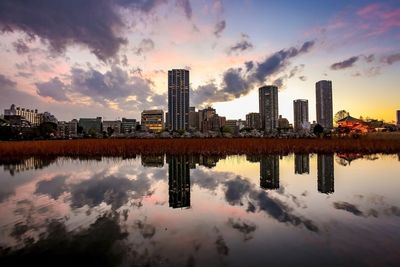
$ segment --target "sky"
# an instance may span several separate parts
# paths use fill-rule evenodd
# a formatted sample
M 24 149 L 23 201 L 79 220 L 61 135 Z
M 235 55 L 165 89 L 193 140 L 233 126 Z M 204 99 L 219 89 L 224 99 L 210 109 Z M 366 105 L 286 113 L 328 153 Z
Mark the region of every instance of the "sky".
M 199 108 L 213 106 L 219 115 L 232 119 L 244 119 L 248 112 L 258 112 L 258 87 L 273 84 L 279 87 L 279 113 L 293 122 L 293 99 L 309 99 L 310 122 L 315 120 L 315 83 L 320 80 L 331 80 L 333 85 L 333 113 L 345 109 L 354 117 L 367 117 L 394 121 L 400 106 L 400 1 L 351 1 L 333 0 L 283 1 L 229 0 L 44 0 L 38 1 L 0 0 L 0 114 L 13 103 L 18 106 L 52 112 L 59 120 L 101 116 L 105 119 L 140 118 L 141 110 L 157 108 L 167 111 L 167 71 L 176 68 L 190 69 L 190 104 Z

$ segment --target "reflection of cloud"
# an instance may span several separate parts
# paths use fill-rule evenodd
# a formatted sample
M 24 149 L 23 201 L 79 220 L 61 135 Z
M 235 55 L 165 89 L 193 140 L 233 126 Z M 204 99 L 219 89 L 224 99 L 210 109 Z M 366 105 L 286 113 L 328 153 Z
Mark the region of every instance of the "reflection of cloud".
M 225 241 L 222 235 L 218 235 L 216 240 L 215 243 L 217 250 L 218 254 L 225 256 L 227 256 L 229 253 L 229 247 L 227 246 Z
M 62 175 L 58 175 L 49 180 L 44 180 L 37 183 L 36 188 L 35 194 L 44 194 L 48 195 L 54 199 L 58 199 L 58 198 L 61 194 L 67 190 L 67 188 L 65 184 L 65 182 L 68 177 L 69 176 Z
M 153 225 L 145 223 L 139 220 L 136 220 L 134 224 L 140 231 L 141 235 L 146 239 L 150 239 L 154 236 L 156 232 L 156 228 Z
M 237 230 L 243 234 L 244 234 L 245 240 L 246 241 L 253 238 L 251 235 L 257 228 L 257 226 L 253 223 L 252 222 L 242 221 L 240 218 L 236 220 L 232 218 L 229 218 L 228 223 L 232 228 Z
M 354 205 L 350 203 L 346 202 L 334 202 L 333 205 L 335 209 L 343 210 L 353 214 L 357 216 L 363 216 L 364 214 Z

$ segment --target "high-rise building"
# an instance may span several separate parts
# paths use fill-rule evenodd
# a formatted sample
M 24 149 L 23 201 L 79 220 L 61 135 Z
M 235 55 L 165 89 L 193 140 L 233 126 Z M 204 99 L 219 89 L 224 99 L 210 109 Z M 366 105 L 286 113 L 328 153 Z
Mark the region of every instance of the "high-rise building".
M 397 110 L 397 127 L 400 128 L 400 110 Z
M 297 154 L 296 152 L 294 162 L 295 160 L 295 174 L 302 174 L 309 173 L 310 171 L 310 165 L 309 154 Z
M 317 123 L 328 129 L 333 129 L 333 109 L 332 86 L 332 81 L 322 80 L 316 83 L 316 105 L 317 119 Z
M 253 113 L 248 113 L 246 116 L 246 126 L 249 128 L 253 129 L 257 129 L 257 130 L 261 128 L 261 122 L 260 113 L 252 112 Z
M 141 125 L 145 127 L 148 130 L 152 132 L 162 132 L 164 128 L 164 114 L 163 110 L 144 110 L 141 114 Z
M 332 154 L 319 154 L 317 155 L 318 167 L 318 171 L 317 175 L 318 179 L 318 191 L 322 193 L 328 194 L 334 192 L 334 155 Z
M 279 156 L 277 155 L 263 155 L 261 156 L 260 165 L 260 187 L 264 189 L 279 189 Z
M 184 155 L 180 155 L 178 156 L 168 156 L 167 159 L 168 166 L 169 194 L 169 206 L 173 208 L 181 208 L 190 207 L 190 167 L 189 160 L 188 156 Z
M 308 104 L 308 100 L 304 99 L 298 99 L 293 101 L 294 111 L 294 130 L 296 131 L 300 131 L 306 129 L 304 128 L 309 128 L 309 119 Z
M 266 132 L 270 132 L 274 131 L 277 127 L 278 121 L 278 90 L 277 86 L 269 85 L 271 86 L 264 86 L 259 88 L 259 110 L 261 121 L 261 128 Z
M 168 124 L 169 130 L 188 130 L 189 126 L 189 71 L 184 69 L 174 69 L 168 71 Z

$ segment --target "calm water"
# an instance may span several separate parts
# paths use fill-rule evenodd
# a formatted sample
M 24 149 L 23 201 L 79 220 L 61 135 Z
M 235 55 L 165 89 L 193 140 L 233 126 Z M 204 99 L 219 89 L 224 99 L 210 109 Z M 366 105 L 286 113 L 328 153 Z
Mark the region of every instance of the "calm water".
M 0 267 L 14 264 L 25 265 L 38 263 L 51 266 L 70 266 L 78 263 L 90 266 L 262 266 L 339 265 L 400 266 L 400 155 L 298 155 L 282 156 L 273 155 L 257 156 L 204 157 L 184 156 L 145 156 L 132 159 L 97 159 L 84 160 L 62 158 L 42 160 L 35 158 L 0 165 Z

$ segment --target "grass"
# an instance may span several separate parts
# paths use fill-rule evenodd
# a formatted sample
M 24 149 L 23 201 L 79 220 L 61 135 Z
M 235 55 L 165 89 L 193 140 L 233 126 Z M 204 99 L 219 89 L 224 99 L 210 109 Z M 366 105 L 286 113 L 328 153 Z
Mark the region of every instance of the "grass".
M 272 154 L 305 153 L 363 153 L 367 154 L 378 153 L 400 153 L 400 135 L 396 138 L 388 138 L 377 135 L 366 138 L 354 139 L 348 138 L 340 139 L 336 138 L 330 139 L 257 139 L 259 138 L 233 139 L 216 138 L 214 139 L 92 139 L 70 140 L 32 141 L 22 141 L 0 142 L 0 159 L 26 157 L 32 156 L 53 157 L 61 156 L 76 157 L 97 157 L 101 156 L 110 157 L 132 157 L 139 154 L 149 155 L 160 154 L 191 154 L 214 155 L 225 155 L 244 154 L 249 155 Z

